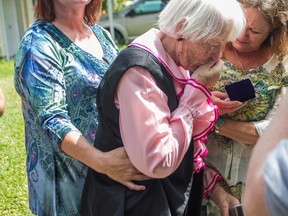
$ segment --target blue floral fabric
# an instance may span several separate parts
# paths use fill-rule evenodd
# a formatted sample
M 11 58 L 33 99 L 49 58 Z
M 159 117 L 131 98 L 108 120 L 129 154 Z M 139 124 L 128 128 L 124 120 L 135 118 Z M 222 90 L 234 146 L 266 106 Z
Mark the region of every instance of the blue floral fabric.
M 98 25 L 91 26 L 92 30 L 102 45 L 105 60 L 100 60 L 83 50 L 75 44 L 55 26 L 48 22 L 38 20 L 27 30 L 19 46 L 15 59 L 15 87 L 22 100 L 22 107 L 25 125 L 25 138 L 27 157 L 26 163 L 29 189 L 29 205 L 32 212 L 38 215 L 78 215 L 81 194 L 87 169 L 85 165 L 64 153 L 60 148 L 61 141 L 69 131 L 79 131 L 93 145 L 98 122 L 98 116 L 96 104 L 96 92 L 101 80 L 107 69 L 117 56 L 119 51 L 108 32 Z

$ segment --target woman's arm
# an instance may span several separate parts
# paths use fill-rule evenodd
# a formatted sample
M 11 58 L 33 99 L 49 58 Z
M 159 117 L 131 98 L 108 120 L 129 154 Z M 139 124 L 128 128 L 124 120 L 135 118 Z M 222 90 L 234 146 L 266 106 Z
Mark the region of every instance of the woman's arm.
M 125 151 L 124 147 L 115 149 L 111 151 L 105 153 L 100 151 L 89 144 L 87 140 L 78 132 L 74 131 L 70 131 L 64 138 L 61 144 L 61 148 L 65 153 L 82 162 L 96 171 L 105 174 L 114 180 L 117 181 L 132 190 L 144 190 L 145 186 L 133 184 L 132 180 L 144 180 L 149 179 L 137 170 L 131 163 Z
M 209 194 L 209 195 L 213 201 L 217 206 L 220 209 L 221 213 L 222 216 L 229 216 L 229 208 L 233 207 L 239 204 L 240 204 L 239 200 L 237 199 L 229 193 L 222 187 L 220 183 L 217 183 L 215 187 L 213 189 Z
M 252 122 L 248 122 L 238 121 L 228 119 L 224 119 L 224 123 L 225 122 L 222 128 L 220 129 L 219 134 L 227 137 L 239 142 L 247 144 L 256 144 L 257 141 L 259 137 L 259 135 L 256 129 L 254 124 Z
M 271 109 L 263 120 L 255 122 L 249 122 L 237 121 L 228 119 L 224 119 L 224 125 L 219 132 L 219 134 L 227 137 L 239 142 L 247 144 L 252 144 L 252 145 L 256 144 L 257 141 L 259 137 L 269 124 L 271 120 L 278 108 L 279 104 L 279 102 L 283 96 L 284 95 L 285 95 L 287 91 L 287 87 L 283 87 L 280 92 L 277 96 L 274 104 L 272 109 Z
M 236 121 L 228 119 L 224 119 L 224 124 L 219 131 L 219 134 L 230 138 L 237 141 L 247 144 L 255 144 L 259 136 L 255 127 L 253 123 L 249 122 Z M 212 97 L 211 98 L 214 104 L 218 106 L 220 115 L 222 115 L 233 112 L 241 108 L 243 106 L 242 102 L 226 100 L 229 99 L 227 93 L 225 93 L 217 91 L 213 91 L 212 93 Z
M 125 185 L 131 189 L 143 191 L 144 187 L 133 184 L 130 180 L 144 180 L 148 178 L 140 174 L 131 164 L 123 148 L 115 149 L 114 151 L 103 153 L 92 146 L 81 134 L 76 125 L 72 124 L 67 108 L 65 82 L 62 69 L 61 64 L 55 56 L 51 53 L 57 53 L 52 45 L 44 41 L 45 46 L 40 46 L 41 48 L 45 47 L 45 50 L 37 49 L 37 52 L 32 50 L 22 58 L 25 58 L 19 68 L 25 68 L 25 74 L 20 70 L 15 82 L 18 82 L 17 89 L 22 98 L 28 103 L 31 108 L 31 113 L 37 122 L 45 131 L 50 136 L 56 141 L 50 143 L 55 148 L 60 148 L 70 156 L 79 160 L 99 172 L 105 173 L 115 180 Z M 53 69 L 50 68 L 53 64 Z

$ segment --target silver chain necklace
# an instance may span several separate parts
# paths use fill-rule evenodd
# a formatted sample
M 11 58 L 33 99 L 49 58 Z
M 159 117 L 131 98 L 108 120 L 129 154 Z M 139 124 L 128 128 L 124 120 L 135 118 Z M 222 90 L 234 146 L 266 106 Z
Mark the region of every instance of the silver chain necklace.
M 234 53 L 235 57 L 236 56 L 238 63 L 239 63 L 243 73 L 244 72 L 245 72 L 244 68 L 242 64 L 236 51 L 234 47 L 232 46 Z

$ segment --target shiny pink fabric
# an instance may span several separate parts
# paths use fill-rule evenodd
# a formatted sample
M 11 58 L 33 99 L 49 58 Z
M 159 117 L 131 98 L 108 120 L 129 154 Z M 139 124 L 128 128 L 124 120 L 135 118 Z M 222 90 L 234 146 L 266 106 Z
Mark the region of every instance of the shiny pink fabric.
M 137 46 L 146 50 L 156 57 L 168 70 L 174 81 L 174 87 L 179 98 L 179 106 L 171 114 L 167 102 L 167 96 L 159 89 L 150 73 L 142 67 L 135 67 L 131 68 L 124 74 L 119 83 L 115 97 L 115 103 L 120 111 L 119 121 L 121 134 L 125 148 L 130 159 L 133 164 L 138 170 L 147 175 L 156 178 L 163 178 L 173 173 L 177 168 L 182 160 L 189 146 L 191 139 L 194 138 L 194 162 L 194 172 L 198 172 L 205 167 L 204 159 L 208 152 L 204 144 L 207 137 L 207 133 L 213 128 L 214 122 L 218 117 L 218 108 L 211 103 L 209 90 L 204 86 L 191 78 L 189 72 L 177 66 L 164 49 L 161 42 L 161 35 L 158 30 L 152 29 L 134 41 L 130 46 Z

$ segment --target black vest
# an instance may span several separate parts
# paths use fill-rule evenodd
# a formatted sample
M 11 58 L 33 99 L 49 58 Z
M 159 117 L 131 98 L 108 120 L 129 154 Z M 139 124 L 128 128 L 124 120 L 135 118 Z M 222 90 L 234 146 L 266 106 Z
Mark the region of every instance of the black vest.
M 82 196 L 81 207 L 81 215 L 102 216 L 167 216 L 200 215 L 201 200 L 202 192 L 202 175 L 198 177 L 199 182 L 193 182 L 193 142 L 191 142 L 190 146 L 181 163 L 174 173 L 163 179 L 154 179 L 140 182 L 138 183 L 146 186 L 146 190 L 142 191 L 132 191 L 115 181 L 100 173 L 96 172 L 89 168 Z M 174 87 L 172 78 L 161 63 L 155 57 L 145 50 L 135 47 L 128 47 L 122 51 L 108 70 L 103 79 L 100 85 L 97 97 L 97 103 L 99 115 L 99 123 L 94 146 L 100 150 L 105 152 L 123 146 L 119 128 L 119 112 L 114 103 L 114 96 L 118 82 L 123 74 L 131 67 L 136 66 L 140 66 L 149 71 L 155 80 L 158 87 L 168 96 L 168 105 L 171 112 L 178 107 L 178 101 Z M 192 195 L 193 199 L 188 197 L 193 183 Z M 135 140 L 135 145 L 141 141 Z

